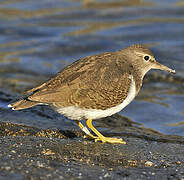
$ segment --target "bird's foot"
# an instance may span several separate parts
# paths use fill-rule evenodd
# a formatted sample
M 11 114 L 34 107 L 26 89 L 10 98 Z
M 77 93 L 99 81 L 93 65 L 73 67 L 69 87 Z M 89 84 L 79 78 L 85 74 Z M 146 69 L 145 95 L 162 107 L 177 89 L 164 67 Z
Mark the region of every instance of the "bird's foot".
M 125 140 L 124 142 L 122 138 L 118 138 L 104 137 L 95 137 L 95 142 L 102 141 L 100 142 L 107 143 L 111 143 L 114 144 L 112 143 L 126 144 Z
M 117 138 L 105 137 L 99 132 L 98 131 L 92 124 L 92 119 L 88 119 L 86 122 L 87 125 L 89 129 L 90 129 L 98 136 L 94 136 L 91 134 L 87 134 L 94 139 L 96 143 L 97 142 L 100 141 L 104 143 L 113 143 L 111 144 L 116 143 L 125 144 L 127 143 L 120 138 L 119 139 Z

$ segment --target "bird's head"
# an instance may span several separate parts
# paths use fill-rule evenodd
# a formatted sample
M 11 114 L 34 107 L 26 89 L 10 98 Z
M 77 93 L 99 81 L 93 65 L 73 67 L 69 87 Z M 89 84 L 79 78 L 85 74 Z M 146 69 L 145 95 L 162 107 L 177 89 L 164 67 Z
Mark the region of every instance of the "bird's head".
M 146 46 L 138 44 L 137 44 L 130 46 L 122 50 L 127 53 L 126 54 L 130 60 L 132 65 L 135 67 L 135 66 L 140 67 L 141 70 L 143 74 L 143 77 L 149 70 L 153 69 L 157 69 L 165 71 L 172 73 L 175 73 L 175 70 L 168 68 L 168 67 L 157 62 L 153 54 Z

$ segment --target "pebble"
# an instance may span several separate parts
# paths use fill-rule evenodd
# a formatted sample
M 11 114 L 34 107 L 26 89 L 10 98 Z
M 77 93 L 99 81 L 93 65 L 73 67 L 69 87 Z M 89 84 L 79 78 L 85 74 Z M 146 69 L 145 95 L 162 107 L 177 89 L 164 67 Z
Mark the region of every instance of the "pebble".
M 151 167 L 153 164 L 153 162 L 149 161 L 147 161 L 146 160 L 145 165 Z

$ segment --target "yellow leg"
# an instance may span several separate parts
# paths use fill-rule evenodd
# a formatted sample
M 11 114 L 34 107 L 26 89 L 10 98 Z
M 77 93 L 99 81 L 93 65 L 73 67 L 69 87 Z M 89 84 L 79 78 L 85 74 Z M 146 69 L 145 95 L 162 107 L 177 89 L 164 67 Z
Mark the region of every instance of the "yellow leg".
M 90 128 L 98 137 L 99 138 L 95 138 L 95 142 L 100 141 L 110 143 L 117 143 L 126 144 L 125 140 L 124 142 L 120 137 L 120 139 L 116 138 L 105 137 L 99 132 L 97 130 L 92 124 L 92 119 L 88 119 L 86 122 L 86 123 L 89 129 Z
M 89 136 L 94 139 L 98 137 L 93 136 L 87 128 L 88 127 L 83 126 L 83 125 L 80 121 L 76 120 L 74 120 L 75 124 L 76 122 L 77 124 L 80 128 L 82 131 L 83 131 Z

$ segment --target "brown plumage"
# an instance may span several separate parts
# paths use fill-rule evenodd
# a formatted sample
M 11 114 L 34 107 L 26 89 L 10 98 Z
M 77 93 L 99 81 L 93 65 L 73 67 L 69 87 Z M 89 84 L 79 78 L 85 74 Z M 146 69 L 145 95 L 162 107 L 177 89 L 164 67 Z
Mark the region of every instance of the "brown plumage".
M 163 70 L 174 73 L 175 71 L 165 66 L 157 63 L 151 51 L 146 47 L 142 45 L 133 45 L 119 51 L 91 56 L 88 56 L 77 61 L 66 67 L 55 76 L 41 85 L 26 92 L 26 97 L 10 105 L 15 110 L 25 109 L 40 104 L 46 104 L 55 107 L 57 111 L 75 120 L 79 120 L 83 118 L 87 119 L 87 125 L 98 137 L 94 137 L 80 122 L 76 121 L 82 130 L 97 141 L 99 140 L 103 142 L 116 143 L 126 143 L 121 139 L 107 138 L 100 134 L 92 125 L 92 119 L 109 116 L 119 111 L 131 102 L 138 93 L 140 89 L 144 75 L 152 68 Z
M 130 80 L 128 77 L 131 73 L 132 69 L 124 59 L 123 66 L 121 66 L 117 63 L 119 59 L 118 54 L 114 53 L 106 53 L 99 55 L 86 57 L 75 62 L 69 66 L 65 68 L 60 72 L 53 78 L 39 86 L 28 91 L 27 92 L 28 96 L 24 99 L 12 104 L 13 108 L 16 110 L 27 108 L 31 107 L 40 103 L 44 103 L 56 106 L 63 107 L 69 106 L 76 105 L 83 108 L 102 109 L 106 109 L 110 107 L 116 106 L 126 98 L 128 93 L 130 84 Z

